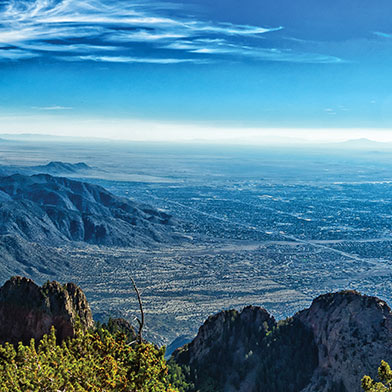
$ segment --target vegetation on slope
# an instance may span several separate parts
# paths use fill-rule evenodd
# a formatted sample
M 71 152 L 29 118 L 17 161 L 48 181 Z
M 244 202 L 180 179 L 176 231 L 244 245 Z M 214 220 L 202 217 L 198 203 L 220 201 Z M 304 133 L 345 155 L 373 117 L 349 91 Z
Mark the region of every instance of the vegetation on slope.
M 382 361 L 380 366 L 378 370 L 378 374 L 381 382 L 375 382 L 372 378 L 368 376 L 364 376 L 362 380 L 362 386 L 365 392 L 392 392 L 392 372 L 390 367 L 388 363 L 384 361 Z
M 158 349 L 153 345 L 142 342 L 129 344 L 127 336 L 121 333 L 112 336 L 107 330 L 101 329 L 91 332 L 78 332 L 75 337 L 67 339 L 59 345 L 56 341 L 55 329 L 49 335 L 45 335 L 38 344 L 32 339 L 30 345 L 26 346 L 20 342 L 17 348 L 8 343 L 0 347 L 0 391 L 7 392 L 60 391 L 66 392 L 73 391 L 82 392 L 86 391 L 117 392 L 123 391 L 154 392 L 175 392 L 168 382 L 168 368 L 164 358 L 164 349 Z

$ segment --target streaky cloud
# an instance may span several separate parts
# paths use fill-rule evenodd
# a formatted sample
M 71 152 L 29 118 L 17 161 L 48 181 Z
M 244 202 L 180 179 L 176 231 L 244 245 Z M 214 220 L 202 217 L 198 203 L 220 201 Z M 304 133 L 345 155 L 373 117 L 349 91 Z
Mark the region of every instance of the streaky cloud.
M 187 24 L 187 27 L 196 31 L 201 32 L 208 32 L 219 33 L 227 35 L 253 35 L 264 34 L 270 32 L 279 31 L 283 29 L 282 26 L 274 28 L 265 28 L 253 26 L 245 25 L 234 25 L 230 23 L 212 24 L 207 24 L 200 22 L 192 22 Z
M 169 58 L 144 58 L 138 57 L 116 56 L 96 56 L 90 55 L 88 56 L 79 56 L 75 59 L 86 61 L 104 62 L 123 63 L 140 63 L 163 64 L 172 64 L 185 63 L 204 64 L 208 63 L 208 60 L 198 59 Z
M 0 9 L 0 18 L 4 21 L 0 26 L 0 42 L 7 51 L 0 55 L 0 59 L 21 60 L 36 57 L 52 57 L 67 61 L 103 61 L 107 62 L 171 64 L 182 63 L 206 64 L 218 59 L 222 61 L 245 58 L 253 60 L 322 63 L 336 63 L 342 60 L 332 56 L 297 52 L 296 50 L 276 49 L 276 42 L 268 39 L 283 30 L 284 26 L 268 27 L 198 20 L 191 16 L 177 16 L 167 11 L 179 9 L 180 5 L 175 3 L 119 0 L 115 1 L 105 0 L 8 0 Z M 263 47 L 258 43 L 263 38 Z M 167 51 L 173 51 L 173 55 L 168 54 Z M 108 50 L 114 53 L 108 55 Z M 68 54 L 63 56 L 58 53 Z
M 144 30 L 133 31 L 135 32 L 123 31 L 117 31 L 105 36 L 105 40 L 116 42 L 148 42 L 165 41 L 178 39 L 182 39 L 187 37 L 187 35 L 179 33 L 173 32 L 151 32 Z
M 113 46 L 96 45 L 82 44 L 69 44 L 71 45 L 63 44 L 52 44 L 44 42 L 33 42 L 20 45 L 21 48 L 26 49 L 31 51 L 50 52 L 62 52 L 75 54 L 78 53 L 85 53 L 110 52 L 116 51 L 120 48 Z
M 386 38 L 392 38 L 392 34 L 387 33 L 383 32 L 376 31 L 374 32 L 373 33 L 373 34 L 379 37 Z
M 24 50 L 16 49 L 0 49 L 0 61 L 19 60 L 25 59 L 29 59 L 40 56 L 38 54 L 33 52 Z
M 66 110 L 70 110 L 74 109 L 72 107 L 56 105 L 52 105 L 54 106 L 48 106 L 40 107 L 34 106 L 31 108 L 37 110 L 52 111 L 56 111 L 61 110 L 59 111 Z
M 269 48 L 257 48 L 245 45 L 232 44 L 225 40 L 220 39 L 216 40 L 210 40 L 201 39 L 193 41 L 179 41 L 173 44 L 168 45 L 167 47 L 173 49 L 185 50 L 191 53 L 204 54 L 208 54 L 212 55 L 217 54 L 229 56 L 238 58 L 239 57 L 249 58 L 254 60 L 267 61 L 306 63 L 335 64 L 342 63 L 345 61 L 337 57 L 313 53 L 294 51 L 289 49 Z

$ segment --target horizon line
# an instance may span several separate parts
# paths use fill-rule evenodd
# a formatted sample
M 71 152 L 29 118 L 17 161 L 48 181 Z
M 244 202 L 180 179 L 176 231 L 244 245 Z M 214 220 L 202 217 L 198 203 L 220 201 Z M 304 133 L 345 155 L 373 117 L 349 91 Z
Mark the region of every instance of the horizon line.
M 388 145 L 392 145 L 392 140 L 388 141 L 382 141 L 365 137 L 351 138 L 346 138 L 338 140 L 332 139 L 328 140 L 318 139 L 306 139 L 291 137 L 284 137 L 266 138 L 263 142 L 263 136 L 255 137 L 239 137 L 211 139 L 202 138 L 182 139 L 173 140 L 169 139 L 145 139 L 117 138 L 101 136 L 85 136 L 60 134 L 38 133 L 21 132 L 7 133 L 0 133 L 0 142 L 3 140 L 11 141 L 18 140 L 28 141 L 25 139 L 67 139 L 70 141 L 94 141 L 98 142 L 129 143 L 171 144 L 192 144 L 215 145 L 225 145 L 229 146 L 234 144 L 244 146 L 256 146 L 260 147 L 265 146 L 311 146 L 346 145 L 351 143 L 358 146 L 367 144 Z

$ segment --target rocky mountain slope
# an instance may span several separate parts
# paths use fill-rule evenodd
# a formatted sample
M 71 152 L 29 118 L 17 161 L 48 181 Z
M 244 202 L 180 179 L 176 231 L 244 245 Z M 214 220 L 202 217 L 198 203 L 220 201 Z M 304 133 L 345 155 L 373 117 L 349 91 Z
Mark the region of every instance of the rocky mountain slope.
M 82 328 L 89 328 L 93 326 L 92 314 L 84 293 L 76 285 L 69 283 L 63 286 L 56 282 L 49 282 L 41 287 L 37 286 L 31 279 L 18 277 L 13 277 L 0 288 L 0 343 L 9 342 L 15 344 L 21 341 L 27 345 L 31 338 L 39 339 L 50 331 L 51 326 L 55 326 L 58 339 L 61 340 L 74 334 L 76 321 L 79 320 Z
M 381 360 L 392 361 L 392 315 L 391 310 L 385 302 L 375 297 L 364 296 L 352 291 L 347 291 L 336 294 L 328 294 L 321 296 L 314 300 L 310 308 L 299 313 L 294 317 L 312 332 L 318 351 L 318 366 L 314 373 L 310 382 L 303 392 L 337 390 L 336 385 L 343 391 L 360 391 L 358 382 L 364 374 L 370 373 L 374 377 Z
M 169 243 L 178 238 L 174 233 L 174 222 L 171 216 L 145 205 L 141 205 L 124 198 L 117 197 L 99 186 L 44 174 L 29 176 L 17 174 L 0 178 L 0 235 L 10 235 L 43 245 L 57 245 L 71 241 L 79 241 L 108 246 L 134 246 L 149 245 L 159 242 Z
M 206 391 L 319 392 L 361 392 L 360 381 L 364 373 L 374 377 L 381 360 L 392 361 L 392 311 L 385 302 L 377 298 L 362 295 L 352 291 L 344 291 L 339 293 L 323 295 L 314 300 L 310 308 L 299 312 L 291 318 L 277 323 L 265 310 L 258 307 L 247 307 L 242 312 L 232 311 L 222 312 L 208 319 L 200 329 L 198 335 L 192 342 L 177 350 L 173 355 L 172 361 L 181 366 L 189 381 L 196 386 L 191 390 Z

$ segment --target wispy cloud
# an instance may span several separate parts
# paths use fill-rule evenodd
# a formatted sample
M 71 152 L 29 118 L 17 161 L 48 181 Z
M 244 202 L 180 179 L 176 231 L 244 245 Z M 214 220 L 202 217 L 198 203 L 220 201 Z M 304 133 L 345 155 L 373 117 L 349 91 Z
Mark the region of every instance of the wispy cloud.
M 292 50 L 273 47 L 269 48 L 238 44 L 234 44 L 224 39 L 196 39 L 192 41 L 186 40 L 178 40 L 177 42 L 169 44 L 166 48 L 181 50 L 187 50 L 188 52 L 202 54 L 218 54 L 227 56 L 233 58 L 245 57 L 253 60 L 266 61 L 292 62 L 299 63 L 317 63 L 330 64 L 343 62 L 343 60 L 334 56 Z
M 392 34 L 387 33 L 383 32 L 376 31 L 372 33 L 375 35 L 383 38 L 392 38 Z
M 46 106 L 40 107 L 34 106 L 31 108 L 35 110 L 52 111 L 59 111 L 66 110 L 70 110 L 74 109 L 72 107 L 56 105 L 51 105 L 53 106 Z
M 279 49 L 271 41 L 271 46 L 267 48 L 269 36 L 282 30 L 282 26 L 269 27 L 245 25 L 198 20 L 193 17 L 175 16 L 179 5 L 166 2 L 158 2 L 119 0 L 114 1 L 110 0 L 9 0 L 0 5 L 0 18 L 2 22 L 0 26 L 0 60 L 10 59 L 15 60 L 30 58 L 37 56 L 50 56 L 70 61 L 98 61 L 107 62 L 168 64 L 189 62 L 203 64 L 219 59 L 236 58 L 251 58 L 252 60 L 332 63 L 340 61 L 335 57 L 309 53 L 299 53 L 295 50 Z M 260 46 L 260 39 L 264 36 L 263 47 Z
M 28 59 L 29 59 L 40 56 L 36 53 L 32 52 L 28 50 L 15 49 L 11 48 L 0 48 L 0 61 L 4 61 Z
M 169 32 L 160 32 L 142 31 L 117 31 L 110 34 L 106 34 L 105 39 L 106 41 L 125 42 L 151 42 L 173 40 L 180 39 L 188 37 L 184 33 Z
M 129 63 L 141 63 L 164 64 L 191 63 L 204 64 L 208 62 L 208 60 L 198 59 L 192 59 L 170 58 L 151 58 L 119 56 L 97 56 L 89 55 L 87 56 L 82 56 L 76 57 L 72 60 L 87 60 L 99 62 Z

